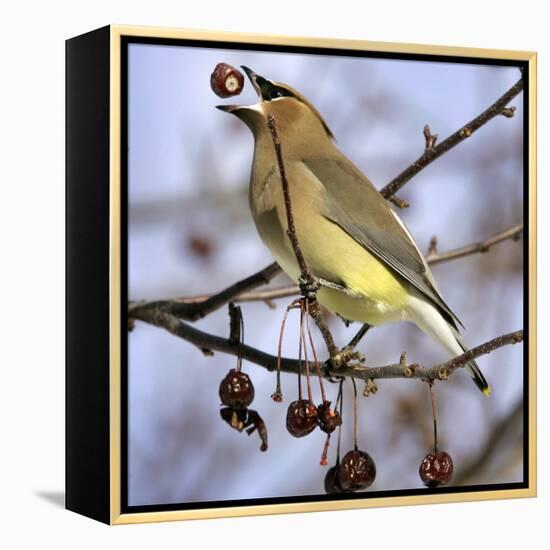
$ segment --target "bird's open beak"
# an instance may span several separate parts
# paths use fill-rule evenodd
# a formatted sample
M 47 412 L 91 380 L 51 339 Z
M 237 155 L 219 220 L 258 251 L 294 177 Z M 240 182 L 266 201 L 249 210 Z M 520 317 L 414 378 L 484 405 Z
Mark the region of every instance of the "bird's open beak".
M 234 111 L 242 107 L 243 106 L 237 105 L 216 105 L 216 108 L 224 112 L 232 113 Z
M 257 81 L 260 77 L 249 68 L 243 65 L 241 65 L 241 67 L 247 75 L 253 87 L 260 98 L 261 98 L 261 91 Z
M 262 100 L 261 90 L 258 83 L 258 79 L 263 80 L 263 78 L 255 73 L 249 68 L 245 66 L 241 66 L 241 67 L 248 77 L 254 89 L 258 95 L 261 102 Z M 234 105 L 217 105 L 216 108 L 224 112 L 233 113 L 239 109 L 250 108 L 250 106 Z

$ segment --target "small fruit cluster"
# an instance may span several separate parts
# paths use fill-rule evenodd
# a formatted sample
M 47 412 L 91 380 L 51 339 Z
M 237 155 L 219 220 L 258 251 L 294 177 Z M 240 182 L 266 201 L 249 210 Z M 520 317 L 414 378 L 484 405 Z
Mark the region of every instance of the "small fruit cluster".
M 236 368 L 230 370 L 222 380 L 219 386 L 219 396 L 223 407 L 220 411 L 220 417 L 234 429 L 240 432 L 246 429 L 246 433 L 250 435 L 257 430 L 261 440 L 260 451 L 266 451 L 268 447 L 268 441 L 267 430 L 264 422 L 257 411 L 248 408 L 255 398 L 255 391 L 250 377 L 241 370 L 242 359 L 239 355 Z M 242 342 L 243 322 L 241 308 L 230 303 L 229 310 L 231 322 L 232 340 L 237 343 Z
M 226 406 L 220 410 L 220 417 L 234 429 L 241 432 L 245 429 L 248 435 L 250 435 L 257 430 L 261 440 L 260 451 L 266 451 L 268 447 L 267 430 L 263 421 L 257 411 L 248 408 L 254 398 L 255 391 L 251 380 L 247 374 L 236 369 L 231 369 L 221 382 L 219 389 L 219 394 L 222 404 Z
M 282 337 L 288 313 L 293 308 L 300 308 L 300 340 L 298 366 L 298 398 L 288 405 L 286 416 L 286 429 L 294 438 L 302 438 L 313 432 L 317 427 L 327 435 L 321 459 L 321 465 L 326 465 L 331 435 L 338 427 L 338 441 L 335 464 L 327 471 L 324 481 L 325 490 L 329 494 L 351 493 L 368 489 L 376 479 L 376 466 L 372 457 L 358 446 L 359 433 L 358 424 L 358 395 L 355 379 L 350 377 L 354 398 L 354 448 L 346 453 L 340 461 L 340 448 L 342 428 L 343 390 L 345 379 L 341 377 L 337 399 L 333 409 L 326 395 L 319 363 L 309 328 L 307 300 L 302 298 L 292 303 L 286 310 L 281 328 L 277 361 L 277 387 L 272 397 L 277 403 L 282 401 L 280 376 Z M 221 418 L 232 428 L 240 432 L 246 430 L 248 436 L 257 430 L 261 440 L 261 451 L 267 451 L 268 443 L 266 426 L 259 414 L 249 408 L 255 398 L 255 390 L 249 375 L 241 370 L 242 358 L 239 354 L 236 367 L 230 370 L 219 385 L 219 396 L 223 406 L 220 411 Z M 432 380 L 429 384 L 432 408 L 434 443 L 433 451 L 426 455 L 422 461 L 419 470 L 420 479 L 429 489 L 447 484 L 451 480 L 453 472 L 453 462 L 449 453 L 438 450 L 437 423 L 437 408 Z M 242 345 L 243 321 L 240 308 L 230 303 L 230 342 Z M 309 337 L 309 345 L 319 380 L 322 402 L 318 407 L 313 403 L 306 333 Z M 302 392 L 302 352 L 304 357 L 307 388 L 307 398 Z
M 296 438 L 304 437 L 310 433 L 318 426 L 324 432 L 328 434 L 332 433 L 336 428 L 342 424 L 342 420 L 339 412 L 330 408 L 331 402 L 325 401 L 317 407 L 308 399 L 300 399 L 291 402 L 287 409 L 286 426 L 289 433 Z

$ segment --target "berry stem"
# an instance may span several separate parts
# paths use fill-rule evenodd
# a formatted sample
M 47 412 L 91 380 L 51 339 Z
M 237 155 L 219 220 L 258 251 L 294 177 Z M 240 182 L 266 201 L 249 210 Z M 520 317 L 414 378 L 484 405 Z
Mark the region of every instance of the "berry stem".
M 320 463 L 321 466 L 326 466 L 327 464 L 327 456 L 330 443 L 331 433 L 327 434 L 327 435 L 323 449 L 321 458 Z
M 344 378 L 340 382 L 338 395 L 335 407 L 335 410 L 337 410 L 339 405 L 339 410 L 341 417 L 343 410 L 343 386 Z M 340 454 L 341 442 L 342 426 L 342 422 L 338 428 L 337 452 L 336 461 L 337 466 L 340 462 Z
M 237 306 L 232 301 L 229 305 L 230 327 L 230 333 L 229 340 L 235 344 L 242 344 L 244 341 L 244 324 L 241 307 Z M 236 371 L 240 373 L 242 365 L 242 356 L 238 354 L 237 358 Z
M 307 345 L 305 335 L 304 323 L 305 313 L 305 303 L 307 303 L 307 299 L 303 299 L 301 303 L 300 316 L 300 333 L 301 345 L 303 346 L 306 369 L 307 390 L 309 402 L 313 402 L 312 390 L 311 385 L 309 363 L 307 349 Z
M 302 363 L 302 356 L 303 340 L 302 335 L 300 330 L 299 346 L 298 361 L 298 397 L 299 401 L 302 401 L 302 385 L 301 381 Z
M 435 392 L 433 385 L 433 381 L 428 383 L 430 392 L 431 399 L 431 403 L 433 419 L 433 424 L 434 446 L 434 453 L 438 453 L 438 443 L 437 420 L 437 406 Z
M 240 331 L 240 343 L 244 345 L 244 322 L 241 309 L 239 306 L 238 311 L 239 311 Z M 240 354 L 238 357 L 236 369 L 239 373 L 241 371 L 242 363 L 242 357 Z
M 323 466 L 327 464 L 327 457 L 328 451 L 330 444 L 331 433 L 328 433 L 324 446 L 321 458 L 320 464 Z M 339 389 L 334 409 L 335 413 L 339 413 L 341 418 L 341 405 L 343 393 L 342 394 L 343 378 L 339 385 Z M 340 460 L 341 429 L 342 423 L 340 423 L 338 427 L 337 457 L 337 464 L 339 464 Z M 324 398 L 323 402 L 326 402 L 326 398 Z
M 319 363 L 318 358 L 314 344 L 309 322 L 309 303 L 307 298 L 305 302 L 306 314 L 306 328 L 308 333 L 310 345 L 312 350 L 316 371 L 318 376 L 321 394 L 323 403 L 327 401 L 326 395 Z
M 351 377 L 354 393 L 354 448 L 357 452 L 358 448 L 358 404 L 357 389 L 355 379 Z
M 281 324 L 279 336 L 278 347 L 277 361 L 276 384 L 276 388 L 275 392 L 271 396 L 274 401 L 280 402 L 282 401 L 281 380 L 280 374 L 281 358 L 283 337 L 288 314 L 292 306 L 288 306 L 286 310 Z

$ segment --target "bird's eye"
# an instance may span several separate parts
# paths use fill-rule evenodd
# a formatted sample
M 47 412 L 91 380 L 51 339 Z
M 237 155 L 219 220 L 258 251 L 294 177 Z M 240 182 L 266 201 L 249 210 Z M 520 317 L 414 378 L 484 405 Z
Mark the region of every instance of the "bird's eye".
M 274 88 L 275 89 L 270 90 L 270 94 L 269 94 L 271 99 L 274 99 L 282 96 L 282 95 L 280 91 Z

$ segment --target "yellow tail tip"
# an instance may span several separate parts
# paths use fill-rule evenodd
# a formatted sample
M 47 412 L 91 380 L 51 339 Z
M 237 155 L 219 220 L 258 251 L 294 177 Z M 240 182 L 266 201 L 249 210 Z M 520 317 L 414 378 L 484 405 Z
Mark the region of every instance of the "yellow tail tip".
M 483 392 L 486 397 L 490 397 L 491 392 L 491 388 L 492 387 L 488 386 L 483 390 Z

